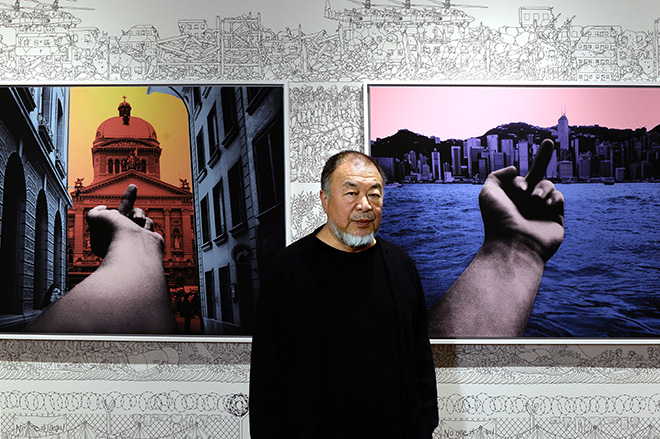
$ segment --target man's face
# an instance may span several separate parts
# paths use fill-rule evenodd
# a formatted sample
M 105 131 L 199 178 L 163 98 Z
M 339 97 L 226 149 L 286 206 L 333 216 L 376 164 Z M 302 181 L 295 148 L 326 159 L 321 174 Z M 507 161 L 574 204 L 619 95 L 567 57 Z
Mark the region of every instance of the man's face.
M 322 205 L 327 216 L 329 226 L 333 231 L 338 244 L 346 251 L 356 251 L 370 246 L 381 224 L 383 199 L 383 184 L 381 176 L 376 167 L 371 163 L 349 157 L 342 162 L 330 176 L 330 194 L 321 191 Z

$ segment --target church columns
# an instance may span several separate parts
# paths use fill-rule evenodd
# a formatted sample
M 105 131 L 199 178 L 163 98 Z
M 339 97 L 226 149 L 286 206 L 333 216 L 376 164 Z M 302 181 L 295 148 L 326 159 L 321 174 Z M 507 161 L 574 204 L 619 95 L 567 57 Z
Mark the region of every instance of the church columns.
M 83 205 L 75 209 L 75 225 L 74 230 L 75 234 L 74 239 L 74 264 L 79 257 L 83 259 L 84 241 L 84 231 L 86 227 L 86 223 L 84 217 L 84 210 Z
M 172 244 L 171 221 L 171 208 L 165 208 L 164 210 L 165 228 L 164 232 L 166 237 L 165 248 L 165 256 L 166 260 L 171 259 L 172 255 Z
M 192 230 L 192 223 L 191 219 L 192 211 L 191 209 L 182 209 L 182 230 L 183 244 L 182 248 L 184 253 L 184 257 L 187 258 L 193 259 L 193 248 L 194 230 Z M 189 237 L 189 239 L 185 238 Z

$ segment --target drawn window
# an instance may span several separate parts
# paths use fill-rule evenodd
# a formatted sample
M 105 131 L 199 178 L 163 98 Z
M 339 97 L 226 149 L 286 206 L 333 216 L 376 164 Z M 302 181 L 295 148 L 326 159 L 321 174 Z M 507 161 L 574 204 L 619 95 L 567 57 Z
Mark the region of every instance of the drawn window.
M 254 113 L 271 89 L 270 87 L 247 87 L 246 90 L 247 99 L 247 103 L 246 112 L 251 115 Z
M 247 93 L 248 103 L 250 103 L 254 101 L 258 95 L 266 89 L 268 89 L 265 87 L 247 87 Z

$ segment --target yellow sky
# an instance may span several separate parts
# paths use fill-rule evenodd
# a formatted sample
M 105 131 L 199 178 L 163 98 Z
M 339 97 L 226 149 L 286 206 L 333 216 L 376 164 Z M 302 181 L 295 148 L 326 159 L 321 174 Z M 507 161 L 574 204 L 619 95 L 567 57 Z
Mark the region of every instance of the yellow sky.
M 119 86 L 87 86 L 70 88 L 69 144 L 69 187 L 73 188 L 76 178 L 84 178 L 83 185 L 88 186 L 93 181 L 93 172 L 91 150 L 97 128 L 106 119 L 118 116 L 118 106 L 123 100 L 123 95 L 132 108 L 131 115 L 142 118 L 154 126 L 161 149 L 161 180 L 179 187 L 180 183 L 179 178 L 186 178 L 191 183 L 190 151 L 187 116 L 185 107 L 180 99 L 163 93 L 152 93 L 147 96 L 147 87 Z

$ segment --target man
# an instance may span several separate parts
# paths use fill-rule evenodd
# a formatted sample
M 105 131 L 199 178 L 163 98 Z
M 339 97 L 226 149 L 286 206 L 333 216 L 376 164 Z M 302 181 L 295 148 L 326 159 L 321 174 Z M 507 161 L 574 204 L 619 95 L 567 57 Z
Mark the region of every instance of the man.
M 399 248 L 376 236 L 382 216 L 383 180 L 378 168 L 366 155 L 346 151 L 330 158 L 323 170 L 321 200 L 327 219 L 325 226 L 287 248 L 275 262 L 258 300 L 253 343 L 251 386 L 251 425 L 253 438 L 302 437 L 430 437 L 438 421 L 431 361 L 424 325 L 423 297 L 415 266 Z M 521 335 L 533 303 L 545 262 L 555 253 L 563 238 L 563 197 L 549 181 L 541 181 L 555 145 L 550 141 L 544 141 L 526 178 L 520 177 L 512 166 L 489 175 L 479 196 L 486 233 L 484 243 L 474 261 L 430 313 L 430 332 L 433 337 L 502 336 Z M 368 362 L 372 357 L 382 359 L 387 348 L 397 352 L 386 361 Z M 387 326 L 393 302 L 398 326 Z M 363 418 L 353 414 L 361 408 L 367 413 Z M 386 373 L 379 366 L 383 364 L 392 366 Z M 362 303 L 368 303 L 367 309 L 359 310 Z M 384 373 L 395 380 L 382 379 Z M 389 400 L 382 394 L 396 395 Z M 361 358 L 352 363 L 347 358 Z M 382 289 L 390 293 L 377 295 Z
M 253 335 L 250 389 L 251 438 L 430 438 L 438 422 L 435 375 L 428 337 L 424 297 L 420 281 L 413 262 L 403 250 L 381 238 L 376 239 L 382 216 L 383 196 L 383 178 L 377 166 L 368 156 L 355 152 L 344 152 L 331 157 L 325 165 L 322 176 L 321 202 L 327 217 L 327 223 L 315 232 L 286 248 L 272 264 L 258 299 Z

